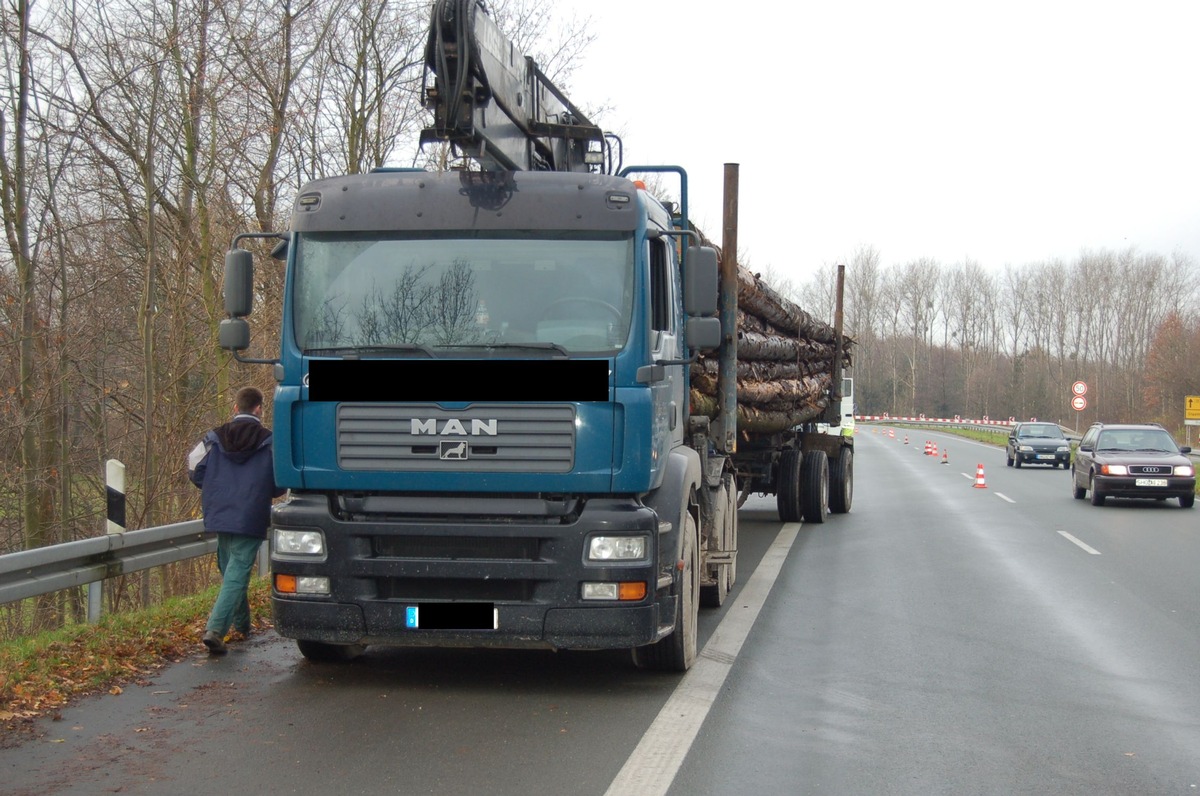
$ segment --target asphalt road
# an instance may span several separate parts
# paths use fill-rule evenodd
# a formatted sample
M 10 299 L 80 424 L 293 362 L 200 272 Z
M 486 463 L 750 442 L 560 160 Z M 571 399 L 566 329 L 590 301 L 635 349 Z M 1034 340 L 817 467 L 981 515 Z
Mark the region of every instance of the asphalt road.
M 889 436 L 865 426 L 859 432 L 854 510 L 820 525 L 780 526 L 770 499 L 752 498 L 740 513 L 739 585 L 722 609 L 701 611 L 702 659 L 686 677 L 633 670 L 626 654 L 373 649 L 352 666 L 304 662 L 292 644 L 269 633 L 219 659 L 198 652 L 141 686 L 80 703 L 41 725 L 42 736 L 0 753 L 0 792 L 39 794 L 250 792 L 281 793 L 529 793 L 1112 794 L 1195 793 L 1200 782 L 1200 600 L 1196 587 L 1200 510 L 1180 510 L 1173 501 L 1097 506 L 1071 499 L 1067 472 L 1033 467 L 1005 468 L 1003 451 L 929 433 Z M 948 447 L 948 465 L 920 453 L 926 437 Z M 976 488 L 977 463 L 985 466 L 985 488 Z

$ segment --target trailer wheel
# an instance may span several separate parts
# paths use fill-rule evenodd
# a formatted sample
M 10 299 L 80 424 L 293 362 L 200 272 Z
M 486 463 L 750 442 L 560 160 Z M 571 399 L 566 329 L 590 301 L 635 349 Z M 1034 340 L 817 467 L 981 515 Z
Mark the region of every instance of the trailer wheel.
M 733 560 L 727 563 L 709 565 L 708 576 L 714 582 L 710 585 L 701 586 L 700 596 L 702 607 L 720 607 L 724 602 L 734 582 L 736 570 L 737 523 L 736 486 L 731 474 L 726 474 L 723 478 L 715 502 L 713 514 L 713 527 L 710 532 L 710 538 L 717 540 L 713 548 L 728 552 Z
M 804 454 L 801 481 L 800 507 L 803 521 L 807 523 L 823 523 L 829 510 L 829 467 L 828 458 L 823 450 L 811 450 Z
M 799 522 L 801 518 L 801 480 L 802 468 L 801 451 L 794 449 L 784 449 L 780 456 L 775 487 L 779 517 L 782 522 Z
M 685 511 L 681 557 L 685 567 L 679 575 L 678 592 L 675 596 L 676 606 L 676 618 L 674 630 L 670 635 L 653 644 L 632 648 L 633 663 L 639 668 L 669 671 L 685 671 L 691 667 L 697 655 L 697 633 L 699 598 L 699 554 L 696 524 L 690 512 Z
M 833 514 L 849 513 L 851 507 L 853 495 L 853 449 L 849 447 L 843 447 L 830 468 L 830 509 Z
M 297 640 L 297 646 L 302 655 L 308 660 L 314 662 L 337 663 L 350 661 L 359 656 L 365 651 L 367 645 L 357 644 L 334 644 L 309 640 Z

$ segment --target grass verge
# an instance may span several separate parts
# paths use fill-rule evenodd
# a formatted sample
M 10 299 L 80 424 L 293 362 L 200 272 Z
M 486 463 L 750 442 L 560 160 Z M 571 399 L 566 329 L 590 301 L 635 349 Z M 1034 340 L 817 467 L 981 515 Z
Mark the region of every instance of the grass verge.
M 141 683 L 155 671 L 203 650 L 199 640 L 219 587 L 215 586 L 199 594 L 173 599 L 150 609 L 118 615 L 105 615 L 99 623 L 73 626 L 0 644 L 0 745 L 9 746 L 23 733 L 31 730 L 36 719 L 47 714 L 57 717 L 57 712 L 74 699 L 106 691 L 118 695 L 126 684 Z M 253 626 L 259 630 L 270 627 L 269 579 L 255 576 L 251 582 L 249 593 Z

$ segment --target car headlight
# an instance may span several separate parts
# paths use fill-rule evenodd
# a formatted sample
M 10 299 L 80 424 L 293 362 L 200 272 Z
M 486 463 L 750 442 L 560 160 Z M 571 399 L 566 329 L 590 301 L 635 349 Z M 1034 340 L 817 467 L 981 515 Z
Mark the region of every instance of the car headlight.
M 1032 446 L 1023 444 L 1018 446 L 1018 450 L 1022 452 L 1032 452 L 1033 450 Z
M 1126 465 L 1102 465 L 1100 469 L 1102 475 L 1117 476 L 1123 476 L 1128 475 L 1128 470 Z
M 313 530 L 292 530 L 275 528 L 273 534 L 273 553 L 284 556 L 325 556 L 325 550 L 323 534 L 319 531 Z
M 646 557 L 647 544 L 648 540 L 646 536 L 594 536 L 589 539 L 587 558 L 591 561 L 623 561 L 640 560 Z
M 1069 453 L 1070 451 L 1069 446 L 1060 446 L 1056 449 L 1058 453 Z
M 1192 477 L 1195 473 L 1193 465 L 1176 465 L 1174 468 L 1174 475 L 1182 477 Z

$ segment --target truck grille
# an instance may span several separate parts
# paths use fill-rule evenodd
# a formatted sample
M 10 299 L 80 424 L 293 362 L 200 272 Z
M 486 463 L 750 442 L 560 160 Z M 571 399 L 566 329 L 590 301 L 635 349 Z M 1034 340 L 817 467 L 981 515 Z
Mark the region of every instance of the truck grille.
M 572 470 L 575 441 L 575 408 L 570 405 L 479 405 L 451 411 L 432 404 L 342 403 L 337 409 L 337 445 L 338 465 L 345 470 L 357 471 L 525 473 L 564 473 Z

